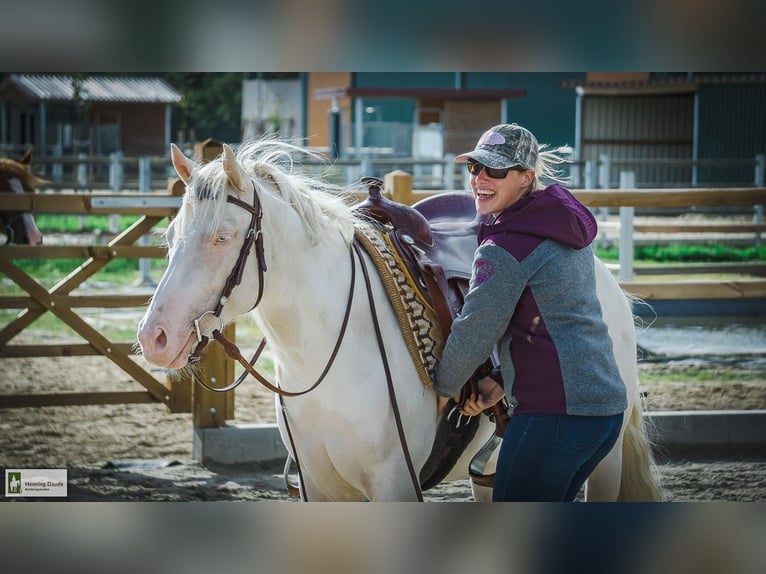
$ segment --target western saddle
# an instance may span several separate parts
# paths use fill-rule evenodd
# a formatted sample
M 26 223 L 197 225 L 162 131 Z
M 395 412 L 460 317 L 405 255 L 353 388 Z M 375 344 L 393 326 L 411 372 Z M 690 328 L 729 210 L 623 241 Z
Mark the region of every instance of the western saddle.
M 368 186 L 368 198 L 356 207 L 362 213 L 375 220 L 391 226 L 389 237 L 398 254 L 407 266 L 411 276 L 419 280 L 435 310 L 445 338 L 449 334 L 452 321 L 461 309 L 471 275 L 473 256 L 477 246 L 477 235 L 482 219 L 476 212 L 472 195 L 461 192 L 447 192 L 420 200 L 411 207 L 388 199 L 381 192 L 382 180 L 375 178 L 363 178 L 362 182 Z
M 367 217 L 390 226 L 388 235 L 400 259 L 405 263 L 411 276 L 419 282 L 435 311 L 445 339 L 450 334 L 452 322 L 462 308 L 469 284 L 479 228 L 485 219 L 477 213 L 472 195 L 464 192 L 446 192 L 420 200 L 411 207 L 388 199 L 381 194 L 383 182 L 377 178 L 368 177 L 361 180 L 368 187 L 368 197 L 355 208 Z M 452 468 L 477 431 L 479 417 L 461 417 L 458 406 L 474 391 L 476 381 L 488 374 L 493 365 L 489 358 L 477 370 L 461 391 L 460 402 L 456 405 L 449 404 L 448 413 L 438 431 L 433 451 L 421 474 L 424 489 L 437 484 Z M 502 438 L 509 417 L 504 400 L 484 412 L 496 423 L 495 437 Z M 491 486 L 494 475 L 485 475 L 471 468 L 470 473 L 474 482 L 483 486 Z

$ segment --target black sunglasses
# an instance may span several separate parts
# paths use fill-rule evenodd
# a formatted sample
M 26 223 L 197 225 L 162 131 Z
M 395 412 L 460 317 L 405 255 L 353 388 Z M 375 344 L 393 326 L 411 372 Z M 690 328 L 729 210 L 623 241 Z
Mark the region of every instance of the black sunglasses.
M 488 177 L 495 179 L 504 179 L 510 170 L 517 171 L 525 171 L 523 167 L 518 166 L 506 168 L 492 168 L 478 162 L 472 161 L 467 161 L 467 169 L 471 175 L 478 176 L 483 168 Z

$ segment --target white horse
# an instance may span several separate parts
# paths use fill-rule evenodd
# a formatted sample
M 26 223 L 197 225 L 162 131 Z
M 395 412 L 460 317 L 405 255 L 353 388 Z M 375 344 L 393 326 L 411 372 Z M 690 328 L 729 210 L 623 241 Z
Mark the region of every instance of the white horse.
M 278 424 L 285 446 L 299 465 L 301 494 L 304 500 L 416 500 L 421 496 L 414 478 L 429 457 L 437 427 L 436 396 L 432 386 L 422 384 L 381 281 L 366 253 L 358 254 L 352 248 L 356 227 L 365 225 L 336 186 L 292 172 L 294 155 L 307 152 L 298 147 L 272 138 L 245 143 L 236 153 L 226 144 L 220 159 L 199 166 L 171 144 L 173 166 L 186 187 L 183 205 L 167 229 L 170 261 L 137 331 L 144 358 L 168 370 L 185 367 L 198 342 L 241 315 L 250 313 L 264 334 L 275 359 L 275 385 L 284 392 L 302 395 L 277 399 Z M 598 291 L 629 397 L 624 426 L 616 446 L 589 478 L 586 493 L 587 500 L 658 500 L 660 493 L 644 428 L 638 390 L 634 325 L 629 301 L 603 264 L 598 264 Z M 362 258 L 370 272 L 370 287 L 393 384 L 405 441 L 399 437 L 362 271 Z M 493 433 L 494 426 L 484 415 L 477 434 L 447 480 L 468 477 L 468 461 Z M 475 498 L 486 500 L 492 492 L 476 487 Z M 243 260 L 240 251 L 253 254 Z

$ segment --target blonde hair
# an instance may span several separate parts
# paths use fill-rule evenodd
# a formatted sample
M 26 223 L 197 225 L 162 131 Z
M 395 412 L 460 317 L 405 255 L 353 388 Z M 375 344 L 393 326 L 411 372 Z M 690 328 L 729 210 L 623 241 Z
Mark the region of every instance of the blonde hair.
M 532 189 L 537 189 L 544 182 L 550 182 L 567 183 L 569 178 L 563 175 L 563 170 L 560 166 L 571 163 L 571 159 L 567 157 L 562 157 L 565 155 L 570 156 L 574 150 L 569 146 L 563 146 L 548 150 L 548 144 L 539 145 L 538 155 L 535 167 L 535 176 L 532 182 Z

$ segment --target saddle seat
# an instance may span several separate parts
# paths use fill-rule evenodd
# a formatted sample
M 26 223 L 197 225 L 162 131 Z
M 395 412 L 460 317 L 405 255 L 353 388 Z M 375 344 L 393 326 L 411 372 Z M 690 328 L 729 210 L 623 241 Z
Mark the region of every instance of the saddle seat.
M 476 211 L 473 195 L 463 192 L 447 192 L 428 197 L 417 202 L 412 206 L 413 210 L 423 215 L 430 227 L 432 242 L 428 255 L 436 263 L 442 266 L 447 279 L 470 279 L 474 253 L 477 247 L 477 237 L 480 225 L 484 220 Z

